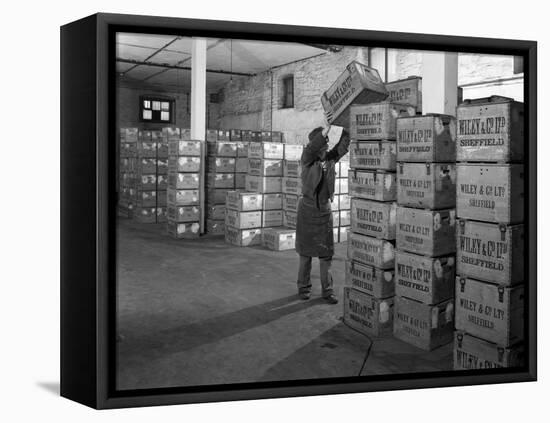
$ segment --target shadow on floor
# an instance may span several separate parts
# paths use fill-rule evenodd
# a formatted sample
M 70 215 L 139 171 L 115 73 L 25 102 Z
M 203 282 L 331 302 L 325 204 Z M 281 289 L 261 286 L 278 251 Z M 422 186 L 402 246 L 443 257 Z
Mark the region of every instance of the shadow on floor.
M 297 294 L 272 301 L 253 306 L 188 325 L 181 326 L 146 334 L 137 338 L 121 336 L 122 341 L 118 343 L 118 353 L 126 359 L 132 356 L 137 356 L 142 360 L 148 358 L 161 357 L 170 354 L 189 350 L 203 345 L 217 342 L 223 339 L 253 328 L 264 325 L 290 314 L 298 312 L 312 306 L 325 303 L 323 299 L 319 298 L 308 301 L 302 301 L 298 299 Z
M 36 385 L 46 391 L 57 396 L 61 395 L 60 394 L 60 383 L 56 381 L 57 382 L 37 382 Z

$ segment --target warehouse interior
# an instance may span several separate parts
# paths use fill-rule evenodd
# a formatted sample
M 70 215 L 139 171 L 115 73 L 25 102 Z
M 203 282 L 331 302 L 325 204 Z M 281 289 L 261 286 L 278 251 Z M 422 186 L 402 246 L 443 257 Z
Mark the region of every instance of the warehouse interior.
M 262 245 L 238 246 L 226 241 L 223 228 L 209 224 L 205 167 L 201 179 L 199 236 L 177 239 L 167 231 L 167 218 L 156 215 L 140 219 L 126 207 L 117 219 L 117 390 L 295 380 L 453 370 L 453 342 L 427 351 L 387 334 L 367 335 L 347 325 L 343 320 L 348 244 L 344 233 L 349 224 L 337 227 L 332 271 L 337 305 L 322 300 L 318 261 L 313 260 L 311 300 L 303 301 L 297 295 L 296 280 L 299 258 L 294 248 L 274 251 Z M 511 56 L 460 54 L 452 59 L 441 53 L 377 48 L 222 39 L 194 39 L 189 37 L 147 34 L 119 33 L 116 40 L 117 64 L 117 130 L 131 128 L 141 132 L 161 132 L 166 128 L 188 129 L 189 139 L 207 143 L 207 131 L 245 130 L 280 134 L 284 145 L 307 145 L 309 132 L 322 124 L 325 115 L 320 97 L 342 73 L 350 62 L 357 61 L 377 70 L 383 82 L 400 81 L 414 75 L 423 77 L 422 101 L 427 112 L 450 113 L 462 99 L 499 95 L 523 102 L 523 77 L 521 61 Z M 430 91 L 430 72 L 449 79 L 438 92 Z M 123 169 L 118 168 L 116 185 L 119 199 L 123 199 Z M 328 135 L 333 145 L 341 136 L 342 128 L 334 125 Z M 124 160 L 117 141 L 119 161 Z

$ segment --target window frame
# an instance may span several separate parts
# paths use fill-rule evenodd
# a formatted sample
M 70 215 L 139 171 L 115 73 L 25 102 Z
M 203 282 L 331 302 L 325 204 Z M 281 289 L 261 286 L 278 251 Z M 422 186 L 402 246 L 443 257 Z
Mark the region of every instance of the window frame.
M 281 109 L 287 109 L 294 108 L 295 104 L 294 97 L 295 99 L 294 75 L 288 75 L 282 78 L 283 89 L 282 90 L 282 104 Z M 289 90 L 291 93 L 291 104 L 286 104 L 289 96 Z M 289 86 L 291 86 L 291 90 L 288 89 Z M 288 84 L 290 80 L 290 85 Z
M 143 123 L 160 124 L 175 124 L 175 113 L 176 107 L 174 98 L 155 95 L 141 95 L 139 98 L 139 104 L 138 111 L 139 117 L 139 122 Z M 162 112 L 165 112 L 162 107 L 162 103 L 167 103 L 165 102 L 169 103 L 168 110 L 169 116 L 169 120 L 162 120 L 161 118 Z M 143 112 L 146 110 L 151 110 L 152 115 L 152 119 L 145 119 L 143 116 Z M 161 102 L 158 110 L 153 110 L 153 102 Z M 145 108 L 145 103 L 147 100 L 150 104 L 150 108 Z M 158 112 L 158 118 L 155 118 L 155 112 Z

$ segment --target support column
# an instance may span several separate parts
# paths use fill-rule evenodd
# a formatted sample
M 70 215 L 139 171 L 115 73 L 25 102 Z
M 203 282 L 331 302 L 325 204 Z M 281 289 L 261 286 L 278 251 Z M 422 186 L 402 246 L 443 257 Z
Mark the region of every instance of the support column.
M 203 38 L 194 38 L 192 39 L 191 58 L 191 104 L 190 117 L 191 121 L 190 130 L 192 139 L 203 141 L 199 189 L 200 207 L 200 232 L 202 235 L 205 231 L 205 182 L 206 148 L 205 138 L 206 130 L 206 84 L 207 40 Z
M 456 116 L 456 112 L 458 93 L 458 53 L 436 52 L 423 52 L 422 57 L 422 107 L 424 113 L 441 113 Z
M 386 81 L 387 75 L 387 48 L 369 48 L 369 62 L 368 66 L 377 70 L 383 82 L 388 82 Z

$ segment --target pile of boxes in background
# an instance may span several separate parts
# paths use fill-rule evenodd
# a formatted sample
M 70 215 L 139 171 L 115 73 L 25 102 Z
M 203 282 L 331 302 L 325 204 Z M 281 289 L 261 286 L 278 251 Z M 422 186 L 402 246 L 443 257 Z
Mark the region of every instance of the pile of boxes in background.
M 504 97 L 493 97 L 465 102 L 457 108 L 457 215 L 459 219 L 457 231 L 456 322 L 454 353 L 454 369 L 471 369 L 520 366 L 523 362 L 524 318 L 524 211 L 524 129 L 523 104 Z
M 191 140 L 189 130 L 174 128 L 165 128 L 164 132 L 168 145 L 168 178 L 167 203 L 167 233 L 175 238 L 197 238 L 200 234 L 201 209 L 200 202 L 202 189 L 201 182 L 203 141 Z
M 452 342 L 454 324 L 454 300 L 456 205 L 456 120 L 453 116 L 431 115 L 398 118 L 397 125 L 397 210 L 395 285 L 394 337 L 428 351 Z
M 133 218 L 137 198 L 135 182 L 135 174 L 137 163 L 137 154 L 138 128 L 120 128 L 118 145 L 119 155 L 119 161 L 117 164 L 117 170 L 118 204 L 118 215 L 122 217 Z

